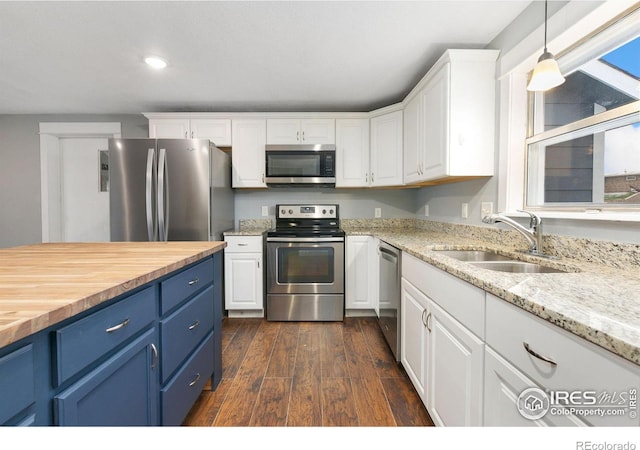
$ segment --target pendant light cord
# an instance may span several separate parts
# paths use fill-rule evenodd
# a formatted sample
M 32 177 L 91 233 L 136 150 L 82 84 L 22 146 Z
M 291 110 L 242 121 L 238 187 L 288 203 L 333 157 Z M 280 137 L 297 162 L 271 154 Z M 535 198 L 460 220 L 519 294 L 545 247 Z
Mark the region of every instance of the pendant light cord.
M 544 31 L 544 53 L 548 52 L 547 51 L 547 18 L 548 20 L 547 7 L 548 2 L 549 1 L 545 0 L 545 12 Z

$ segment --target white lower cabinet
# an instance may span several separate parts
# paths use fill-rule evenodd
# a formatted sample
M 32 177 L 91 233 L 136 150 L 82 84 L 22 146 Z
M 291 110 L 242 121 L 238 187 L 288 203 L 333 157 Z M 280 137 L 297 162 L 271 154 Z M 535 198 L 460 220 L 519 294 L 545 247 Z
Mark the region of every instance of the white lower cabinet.
M 401 292 L 401 339 L 402 344 L 401 361 L 408 375 L 436 425 L 457 426 L 476 426 L 482 424 L 483 364 L 483 341 L 435 303 L 435 302 L 403 277 Z
M 379 240 L 371 236 L 347 236 L 346 240 L 345 303 L 346 310 L 360 309 L 373 310 L 377 308 L 379 287 L 378 284 L 378 262 L 377 247 Z
M 263 311 L 264 307 L 263 282 L 263 261 L 262 236 L 226 236 L 227 246 L 225 250 L 225 310 Z
M 427 402 L 426 373 L 426 365 L 429 335 L 426 325 L 426 313 L 428 305 L 428 298 L 404 278 L 401 282 L 401 362 L 421 399 L 426 406 Z
M 432 301 L 429 301 L 429 310 L 426 322 L 429 333 L 429 341 L 427 359 L 427 408 L 432 419 L 436 425 L 459 426 L 482 426 L 483 360 L 484 343 L 459 322 Z
M 486 339 L 487 351 L 499 364 L 487 359 L 485 402 L 485 424 L 496 425 L 512 425 L 513 414 L 520 414 L 518 410 L 505 412 L 498 409 L 497 404 L 501 403 L 498 384 L 505 384 L 516 377 L 507 378 L 506 373 L 519 374 L 523 382 L 518 385 L 512 380 L 512 397 L 517 398 L 524 389 L 534 386 L 541 389 L 549 395 L 549 407 L 542 420 L 554 424 L 582 424 L 596 426 L 639 426 L 637 397 L 640 386 L 640 367 L 497 297 L 487 293 L 486 308 Z M 567 412 L 567 407 L 577 413 L 571 416 Z M 566 403 L 563 398 L 571 398 Z
M 486 345 L 485 349 L 484 426 L 585 426 L 586 424 L 574 415 L 546 415 L 534 420 L 526 418 L 518 409 L 518 399 L 521 393 L 527 389 L 538 386 L 520 371 L 505 360 L 492 349 Z

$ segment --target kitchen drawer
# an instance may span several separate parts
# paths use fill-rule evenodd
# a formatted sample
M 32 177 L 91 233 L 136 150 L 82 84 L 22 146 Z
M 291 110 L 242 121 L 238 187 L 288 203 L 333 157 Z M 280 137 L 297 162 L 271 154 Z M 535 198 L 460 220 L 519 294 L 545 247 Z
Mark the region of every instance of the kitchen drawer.
M 589 390 L 611 394 L 629 393 L 632 388 L 637 390 L 640 386 L 640 367 L 538 317 L 488 293 L 486 309 L 486 343 L 498 353 L 540 386 L 552 390 L 582 391 Z M 637 417 L 632 420 L 627 415 L 616 417 L 589 417 L 584 420 L 594 425 L 608 425 L 617 424 L 639 426 L 640 421 Z M 529 353 L 524 346 L 525 342 L 531 351 L 543 357 L 551 359 L 556 365 L 544 361 Z
M 213 282 L 214 272 L 214 266 L 212 257 L 207 259 L 175 275 L 161 283 L 161 314 L 165 314 L 183 301 L 192 294 L 202 289 Z
M 2 424 L 28 407 L 35 401 L 34 366 L 33 346 L 29 344 L 14 351 L 0 358 L 0 424 Z
M 263 236 L 229 236 L 224 238 L 227 243 L 227 247 L 225 248 L 225 252 L 242 253 L 263 253 Z
M 402 277 L 406 279 L 436 303 L 480 338 L 484 338 L 485 292 L 469 283 L 443 271 L 403 251 L 402 256 Z
M 209 286 L 208 288 L 161 322 L 162 384 L 166 381 L 197 345 L 213 328 L 214 303 L 213 292 L 213 287 Z
M 54 371 L 55 384 L 59 385 L 85 367 L 126 341 L 131 337 L 147 326 L 154 320 L 156 312 L 156 297 L 154 287 L 149 287 L 118 302 L 71 324 L 55 331 L 55 360 L 56 367 Z
M 182 368 L 161 391 L 162 424 L 166 426 L 179 426 L 198 397 L 213 372 L 213 365 L 214 343 L 213 333 L 210 333 L 203 343 L 196 350 Z

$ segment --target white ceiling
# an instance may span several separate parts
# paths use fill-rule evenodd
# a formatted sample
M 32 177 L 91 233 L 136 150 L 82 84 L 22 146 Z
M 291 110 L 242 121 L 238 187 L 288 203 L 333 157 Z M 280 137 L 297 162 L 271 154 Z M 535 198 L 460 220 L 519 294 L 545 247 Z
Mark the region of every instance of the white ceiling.
M 450 1 L 281 1 L 193 1 L 107 2 L 103 1 L 39 2 L 0 2 L 0 114 L 60 113 L 134 113 L 156 111 L 368 111 L 400 101 L 446 48 L 483 48 L 532 2 L 523 0 L 481 1 Z M 156 72 L 145 65 L 142 60 L 149 53 L 167 58 L 169 65 L 163 72 Z

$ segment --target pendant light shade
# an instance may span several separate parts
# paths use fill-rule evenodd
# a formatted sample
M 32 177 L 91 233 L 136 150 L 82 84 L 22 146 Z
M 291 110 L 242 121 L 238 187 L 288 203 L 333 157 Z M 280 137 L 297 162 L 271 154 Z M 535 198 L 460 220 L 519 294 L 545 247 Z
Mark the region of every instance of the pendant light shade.
M 527 90 L 532 91 L 545 91 L 562 84 L 565 80 L 553 55 L 547 49 L 547 0 L 545 1 L 544 43 L 544 50 L 535 67 L 530 81 L 527 87 Z

